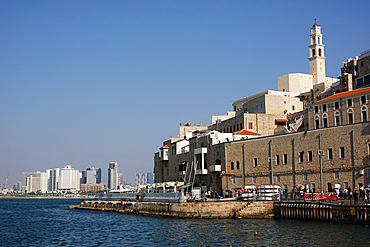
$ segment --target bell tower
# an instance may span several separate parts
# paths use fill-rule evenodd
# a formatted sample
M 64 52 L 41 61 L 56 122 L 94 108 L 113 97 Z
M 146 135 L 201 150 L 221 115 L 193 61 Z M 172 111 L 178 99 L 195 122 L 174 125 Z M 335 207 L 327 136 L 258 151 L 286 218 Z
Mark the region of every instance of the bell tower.
M 324 48 L 321 31 L 321 27 L 316 23 L 316 19 L 315 18 L 315 23 L 311 28 L 310 40 L 309 51 L 309 57 L 310 73 L 313 77 L 312 81 L 313 85 L 315 85 L 322 82 L 326 80 L 325 63 Z

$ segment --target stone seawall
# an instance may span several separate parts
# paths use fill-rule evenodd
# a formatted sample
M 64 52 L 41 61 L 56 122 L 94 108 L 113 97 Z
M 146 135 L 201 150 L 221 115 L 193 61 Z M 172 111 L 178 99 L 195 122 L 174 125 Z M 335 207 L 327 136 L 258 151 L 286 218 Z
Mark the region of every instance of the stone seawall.
M 272 218 L 274 215 L 274 209 L 273 202 L 264 201 L 250 202 L 239 202 L 235 201 L 231 202 L 205 202 L 171 203 L 143 202 L 132 202 L 121 205 L 121 202 L 113 201 L 91 201 L 77 206 L 70 206 L 70 209 L 95 210 L 104 211 L 126 213 L 146 215 L 151 215 L 172 217 L 185 218 L 215 218 L 219 219 L 224 218 Z

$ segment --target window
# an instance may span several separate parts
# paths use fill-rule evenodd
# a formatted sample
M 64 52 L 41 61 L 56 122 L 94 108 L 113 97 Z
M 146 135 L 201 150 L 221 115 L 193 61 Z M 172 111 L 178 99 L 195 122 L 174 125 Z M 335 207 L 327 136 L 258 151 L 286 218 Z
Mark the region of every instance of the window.
M 332 148 L 329 148 L 328 151 L 328 160 L 332 160 L 333 159 L 333 155 Z
M 276 155 L 276 165 L 279 165 L 280 163 L 280 156 L 278 155 Z
M 366 96 L 364 95 L 362 96 L 361 97 L 361 104 L 366 104 Z
M 312 151 L 308 151 L 308 162 L 312 162 Z
M 256 176 L 253 176 L 252 179 L 253 183 L 256 183 Z
M 235 177 L 233 175 L 232 180 L 232 184 L 235 184 Z
M 240 169 L 240 164 L 238 160 L 237 163 L 237 169 Z
M 253 114 L 254 111 L 254 107 L 252 107 L 251 111 Z
M 337 101 L 334 103 L 334 107 L 336 110 L 339 109 L 339 101 Z
M 348 107 L 352 107 L 352 99 L 347 99 L 347 103 Z
M 303 163 L 303 156 L 304 152 L 303 151 L 299 153 L 299 162 L 302 163 Z
M 339 179 L 339 171 L 334 171 L 334 179 Z
M 296 109 L 295 105 L 292 105 L 291 109 L 292 107 L 292 111 L 295 111 Z
M 328 127 L 328 119 L 327 114 L 324 114 L 323 117 L 323 127 L 326 128 Z
M 306 181 L 307 181 L 307 173 L 304 173 L 303 176 L 303 180 Z
M 251 122 L 248 123 L 248 128 L 251 129 L 253 129 L 253 123 Z
M 361 114 L 362 122 L 367 122 L 367 110 L 366 106 L 363 106 L 361 109 Z
M 234 164 L 235 163 L 231 162 L 231 170 L 234 170 Z
M 257 158 L 254 158 L 253 163 L 253 167 L 257 167 L 258 162 L 257 164 Z
M 339 112 L 335 112 L 334 116 L 335 118 L 335 126 L 339 126 L 340 124 L 340 113 Z
M 369 178 L 370 176 L 370 169 L 366 169 L 367 175 Z
M 276 182 L 280 182 L 280 175 L 276 175 Z
M 319 49 L 318 52 L 319 52 L 319 56 L 321 56 L 321 49 Z
M 327 105 L 325 104 L 322 105 L 323 111 L 324 112 L 328 111 L 327 110 Z
M 258 109 L 258 105 L 255 106 L 256 112 Z
M 340 159 L 344 159 L 345 156 L 344 151 L 344 147 L 340 147 Z
M 260 106 L 260 109 L 263 109 L 263 104 L 261 102 Z
M 348 116 L 348 124 L 353 124 L 353 110 L 351 109 L 349 109 L 347 114 Z
M 283 164 L 287 164 L 287 154 L 283 154 Z
M 348 189 L 348 182 L 344 182 L 344 188 Z
M 316 115 L 315 118 L 314 123 L 315 121 L 315 129 L 319 129 L 320 127 L 320 119 L 318 115 Z
M 317 106 L 315 106 L 315 113 L 317 114 L 319 111 L 319 107 Z

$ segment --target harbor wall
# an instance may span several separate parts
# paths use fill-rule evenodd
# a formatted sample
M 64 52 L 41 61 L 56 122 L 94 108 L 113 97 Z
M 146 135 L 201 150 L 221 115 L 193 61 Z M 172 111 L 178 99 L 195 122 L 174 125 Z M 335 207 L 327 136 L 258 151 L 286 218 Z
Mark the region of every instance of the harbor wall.
M 231 202 L 204 202 L 170 203 L 148 202 L 139 202 L 123 203 L 115 201 L 92 201 L 90 202 L 86 202 L 82 205 L 74 206 L 70 206 L 71 209 L 81 209 L 106 211 L 147 215 L 152 215 L 183 218 L 272 218 L 274 214 L 273 202 L 269 201 L 245 202 L 239 202 L 235 201 Z
M 360 223 L 360 222 L 368 224 L 370 221 L 370 206 L 346 205 L 342 205 L 326 203 L 306 202 L 274 202 L 274 214 L 275 218 L 280 219 L 295 219 L 302 220 L 325 221 L 347 223 Z

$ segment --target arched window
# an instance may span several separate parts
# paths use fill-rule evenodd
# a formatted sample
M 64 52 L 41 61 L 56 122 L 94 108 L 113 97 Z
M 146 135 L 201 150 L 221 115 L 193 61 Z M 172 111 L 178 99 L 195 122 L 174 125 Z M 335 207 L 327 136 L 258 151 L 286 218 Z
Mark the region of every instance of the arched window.
M 231 170 L 234 170 L 234 164 L 235 163 L 231 162 Z
M 318 37 L 318 44 L 320 44 L 320 37 Z
M 348 109 L 347 114 L 347 123 L 349 124 L 353 124 L 353 110 L 352 109 Z
M 320 118 L 317 114 L 314 119 L 315 125 L 315 129 L 319 129 L 320 127 Z
M 334 115 L 334 118 L 335 126 L 339 126 L 341 124 L 340 121 L 340 115 L 339 111 L 336 111 Z
M 315 54 L 315 49 L 312 49 L 312 55 L 313 57 L 317 54 Z
M 323 114 L 323 127 L 326 128 L 328 127 L 328 115 L 327 114 Z
M 362 122 L 367 122 L 367 107 L 366 106 L 362 106 L 361 111 L 361 118 Z
M 238 160 L 237 163 L 236 169 L 240 169 L 240 164 Z
M 321 49 L 319 49 L 318 52 L 319 54 L 317 55 L 321 56 Z

